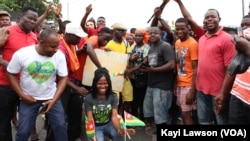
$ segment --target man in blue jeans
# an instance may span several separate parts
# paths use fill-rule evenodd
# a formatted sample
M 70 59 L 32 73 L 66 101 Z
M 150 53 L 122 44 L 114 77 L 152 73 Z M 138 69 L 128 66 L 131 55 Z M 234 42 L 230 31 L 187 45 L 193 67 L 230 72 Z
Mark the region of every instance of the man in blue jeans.
M 174 73 L 175 65 L 175 55 L 173 47 L 168 43 L 164 42 L 161 38 L 162 33 L 159 27 L 150 27 L 149 29 L 150 47 L 147 58 L 147 64 L 141 66 L 141 71 L 148 72 L 148 80 L 146 94 L 144 99 L 143 108 L 144 115 L 146 123 L 146 134 L 155 134 L 157 129 L 153 126 L 155 122 L 156 126 L 162 125 L 166 125 L 168 121 L 168 111 L 171 106 L 173 94 L 174 82 L 175 77 Z
M 19 115 L 19 119 L 18 128 L 16 136 L 16 140 L 21 141 L 27 141 L 30 135 L 32 129 L 35 125 L 39 109 L 41 106 L 45 107 L 42 112 L 48 114 L 49 121 L 53 129 L 55 138 L 56 141 L 67 141 L 66 124 L 64 114 L 64 110 L 60 99 L 59 99 L 62 93 L 65 88 L 67 81 L 67 67 L 66 60 L 64 55 L 61 51 L 57 51 L 58 49 L 59 40 L 57 34 L 54 30 L 50 29 L 45 29 L 40 35 L 38 45 L 33 45 L 19 49 L 17 52 L 15 52 L 7 67 L 7 75 L 10 85 L 18 95 L 20 98 Z M 20 82 L 18 77 L 20 72 Z

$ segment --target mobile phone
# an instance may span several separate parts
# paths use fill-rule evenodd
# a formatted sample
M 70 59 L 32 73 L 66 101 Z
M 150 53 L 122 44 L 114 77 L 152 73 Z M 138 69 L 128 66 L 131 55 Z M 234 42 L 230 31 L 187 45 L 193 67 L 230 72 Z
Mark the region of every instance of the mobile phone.
M 42 105 L 44 106 L 40 107 L 39 112 L 41 114 L 47 110 L 48 106 L 46 105 Z
M 148 64 L 144 63 L 142 63 L 140 67 L 141 68 L 146 68 L 150 67 Z

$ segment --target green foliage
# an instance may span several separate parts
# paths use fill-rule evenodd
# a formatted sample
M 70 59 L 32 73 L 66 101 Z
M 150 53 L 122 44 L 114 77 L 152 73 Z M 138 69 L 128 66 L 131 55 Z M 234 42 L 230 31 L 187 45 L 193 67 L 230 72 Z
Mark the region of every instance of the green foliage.
M 14 14 L 20 13 L 20 11 L 21 11 L 23 7 L 27 6 L 31 6 L 37 9 L 39 15 L 42 15 L 45 11 L 47 7 L 47 5 L 44 5 L 43 0 L 0 0 L 0 10 L 4 10 L 9 12 L 11 15 Z M 47 17 L 47 19 L 53 19 L 55 18 L 53 12 L 53 10 Z M 61 1 L 58 0 L 53 0 L 54 3 L 57 4 Z

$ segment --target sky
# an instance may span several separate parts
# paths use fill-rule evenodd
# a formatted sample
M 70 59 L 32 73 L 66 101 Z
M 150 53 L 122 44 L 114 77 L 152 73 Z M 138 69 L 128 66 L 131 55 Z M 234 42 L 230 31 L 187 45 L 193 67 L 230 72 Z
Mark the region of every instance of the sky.
M 91 13 L 88 18 L 92 17 L 96 19 L 100 16 L 106 17 L 106 24 L 109 28 L 114 22 L 120 22 L 124 24 L 128 29 L 133 27 L 138 28 L 144 28 L 150 26 L 150 23 L 146 23 L 152 15 L 155 7 L 159 7 L 163 0 L 59 0 L 62 4 L 62 10 L 63 20 L 70 20 L 75 23 L 80 23 L 81 20 L 85 12 L 86 7 L 91 3 L 93 9 Z M 205 14 L 208 9 L 212 8 L 218 10 L 220 14 L 221 18 L 220 24 L 224 26 L 239 26 L 243 15 L 248 13 L 248 7 L 250 0 L 182 0 L 182 1 L 187 9 L 191 14 L 193 18 L 198 24 L 202 25 L 203 19 Z M 179 8 L 176 2 L 172 0 L 166 5 L 164 9 L 161 17 L 169 22 L 170 24 L 182 16 Z M 244 2 L 244 13 L 242 6 Z

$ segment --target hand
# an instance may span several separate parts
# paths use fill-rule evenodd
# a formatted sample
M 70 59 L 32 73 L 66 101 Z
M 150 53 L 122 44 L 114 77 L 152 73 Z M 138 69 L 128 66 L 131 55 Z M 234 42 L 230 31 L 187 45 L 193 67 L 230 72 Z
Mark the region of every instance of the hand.
M 139 54 L 137 53 L 133 53 L 130 58 L 131 61 L 134 61 L 138 59 L 139 58 Z
M 54 3 L 50 3 L 46 9 L 45 12 L 45 13 L 47 16 L 52 9 L 53 5 L 53 4 Z
M 47 108 L 41 113 L 45 114 L 49 112 L 52 108 L 54 105 L 56 101 L 55 101 L 52 99 L 47 101 L 43 103 L 42 102 L 43 106 L 44 106 Z
M 215 101 L 216 111 L 217 114 L 221 114 L 223 111 L 225 107 L 225 99 L 223 95 L 223 94 L 220 93 L 220 94 L 215 97 Z
M 7 40 L 9 35 L 9 31 L 6 27 L 2 27 L 1 29 L 0 27 L 0 45 L 4 45 L 6 41 Z
M 130 77 L 131 73 L 131 69 L 126 69 L 124 74 L 124 78 L 128 80 Z
M 89 92 L 86 88 L 82 87 L 78 87 L 76 90 L 76 93 L 80 94 L 82 96 L 86 96 Z
M 153 71 L 154 68 L 148 65 L 149 64 L 144 64 L 142 63 L 140 67 L 140 71 L 145 72 L 149 72 Z
M 91 13 L 92 9 L 92 4 L 89 4 L 86 8 L 86 13 L 89 14 Z
M 131 135 L 134 135 L 136 133 L 135 129 L 129 128 L 131 129 L 120 129 L 118 130 L 118 134 L 121 136 L 125 136 L 127 133 Z
M 32 97 L 33 96 L 27 95 L 23 95 L 21 98 L 21 100 L 27 104 L 32 104 L 36 103 L 37 100 Z
M 236 45 L 236 49 L 240 52 L 246 53 L 248 49 L 249 47 L 250 49 L 249 41 L 246 39 L 242 37 L 236 36 L 234 36 L 234 41 Z
M 160 17 L 162 13 L 162 9 L 161 11 L 160 7 L 156 7 L 154 10 L 155 18 L 160 18 Z
M 190 89 L 190 90 L 186 96 L 186 104 L 194 104 L 196 100 L 196 90 Z
M 56 17 L 60 17 L 60 14 L 62 10 L 62 4 L 60 2 L 54 10 L 54 14 Z
M 129 129 L 127 129 L 127 133 L 131 135 L 134 135 L 136 133 L 135 129 L 131 128 Z
M 96 137 L 92 137 L 91 139 L 90 137 L 90 141 L 98 141 Z

